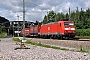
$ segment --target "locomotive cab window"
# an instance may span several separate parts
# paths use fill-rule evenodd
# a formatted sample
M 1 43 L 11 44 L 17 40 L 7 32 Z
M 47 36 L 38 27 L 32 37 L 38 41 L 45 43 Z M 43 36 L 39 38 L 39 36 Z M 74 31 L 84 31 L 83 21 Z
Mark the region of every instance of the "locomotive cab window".
M 64 22 L 64 26 L 69 26 L 69 23 L 68 22 Z
M 74 26 L 74 23 L 70 22 L 64 22 L 64 26 Z

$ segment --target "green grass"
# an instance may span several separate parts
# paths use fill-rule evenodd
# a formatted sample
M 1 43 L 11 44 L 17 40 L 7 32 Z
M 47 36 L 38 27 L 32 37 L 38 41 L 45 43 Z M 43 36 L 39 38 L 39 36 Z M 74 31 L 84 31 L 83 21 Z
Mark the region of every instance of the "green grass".
M 80 50 L 77 50 L 77 52 L 88 52 L 88 51 L 83 49 L 81 44 L 80 46 Z
M 39 46 L 43 47 L 56 49 L 63 50 L 69 50 L 69 49 L 57 47 L 56 46 L 52 46 L 44 44 L 38 43 L 27 41 L 26 43 L 33 45 Z
M 65 48 L 61 48 L 56 46 L 52 46 L 45 44 L 40 43 L 32 42 L 28 40 L 24 43 L 33 45 L 37 46 L 39 46 L 43 47 L 56 49 L 60 50 L 64 50 L 69 51 L 69 49 Z M 83 50 L 81 45 L 80 50 L 75 51 L 78 52 L 89 52 L 87 50 Z M 14 41 L 20 42 L 22 41 L 18 38 L 13 38 Z
M 90 39 L 90 36 L 75 36 L 75 38 L 81 38 L 86 39 Z
M 32 42 L 27 40 L 25 43 L 28 44 L 39 46 L 43 47 L 56 49 L 61 50 L 69 50 L 69 49 L 57 47 L 58 46 L 52 46 L 40 43 Z M 13 38 L 14 41 L 20 42 L 22 41 L 18 38 Z
M 88 52 L 88 50 L 83 50 L 85 49 L 79 48 L 81 49 L 76 51 L 79 52 Z
M 0 38 L 4 38 L 7 37 L 6 34 L 6 32 L 2 32 L 4 33 L 0 33 Z
M 13 38 L 12 40 L 19 42 L 20 42 L 22 41 L 18 38 Z
M 86 50 L 77 50 L 77 52 L 87 52 L 85 53 L 89 52 Z

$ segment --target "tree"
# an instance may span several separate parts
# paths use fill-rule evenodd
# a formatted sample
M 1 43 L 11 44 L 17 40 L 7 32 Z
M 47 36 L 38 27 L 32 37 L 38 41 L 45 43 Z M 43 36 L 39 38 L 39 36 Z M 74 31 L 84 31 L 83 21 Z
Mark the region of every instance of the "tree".
M 0 22 L 1 26 L 9 27 L 10 25 L 10 24 L 9 20 L 5 19 L 5 18 L 0 16 Z
M 49 11 L 46 17 L 46 14 L 43 21 L 43 23 L 55 22 L 56 17 L 56 13 L 52 10 L 53 11 Z
M 37 21 L 33 24 L 37 25 L 40 24 L 39 21 L 35 20 Z
M 90 28 L 90 9 L 88 8 L 85 12 L 81 7 L 81 11 L 78 10 L 78 8 L 77 6 L 77 10 L 74 12 L 75 11 L 71 12 L 71 21 L 72 19 L 75 23 L 77 29 L 85 29 Z M 69 14 L 67 13 L 65 14 L 61 12 L 62 13 L 57 13 L 57 14 L 52 10 L 53 11 L 49 11 L 49 12 L 46 17 L 46 14 L 43 20 L 43 23 L 54 22 L 55 22 L 61 19 L 65 18 L 69 18 Z M 55 15 L 54 16 L 54 14 L 55 14 Z
M 47 16 L 45 14 L 44 21 L 43 19 L 42 24 L 48 23 L 47 22 Z
M 69 18 L 69 14 L 67 12 L 65 15 L 65 18 Z

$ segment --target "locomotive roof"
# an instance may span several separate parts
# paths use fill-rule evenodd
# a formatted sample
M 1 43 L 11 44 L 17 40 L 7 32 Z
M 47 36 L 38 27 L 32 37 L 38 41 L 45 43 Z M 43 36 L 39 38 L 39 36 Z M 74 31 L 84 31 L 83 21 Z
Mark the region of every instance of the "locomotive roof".
M 65 22 L 70 21 L 72 20 L 70 19 L 66 18 L 68 19 L 64 18 L 66 19 L 61 19 L 56 22 L 52 22 L 44 24 L 41 25 L 53 24 L 57 23 L 61 21 L 65 21 L 63 22 L 67 21 Z
M 53 24 L 58 23 L 56 22 L 51 22 L 49 23 L 44 24 L 42 25 Z

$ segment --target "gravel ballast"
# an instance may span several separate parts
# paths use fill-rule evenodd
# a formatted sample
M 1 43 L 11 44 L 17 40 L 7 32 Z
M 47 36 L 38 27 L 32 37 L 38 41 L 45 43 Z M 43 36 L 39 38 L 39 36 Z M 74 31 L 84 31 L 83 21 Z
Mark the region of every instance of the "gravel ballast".
M 0 60 L 90 60 L 90 54 L 88 53 L 75 52 L 69 51 L 56 50 L 56 49 L 42 47 L 33 45 L 25 45 L 31 49 L 21 49 L 13 50 L 16 48 L 20 46 L 21 45 L 15 44 L 17 43 L 11 40 L 13 38 L 6 38 L 4 39 L 0 39 L 1 40 L 0 43 Z

